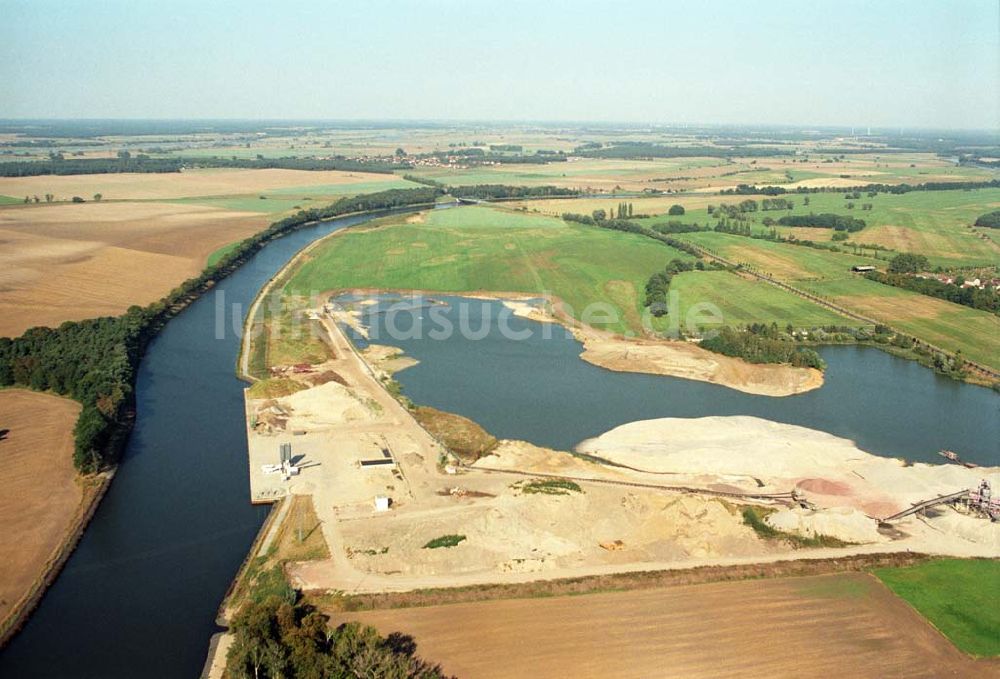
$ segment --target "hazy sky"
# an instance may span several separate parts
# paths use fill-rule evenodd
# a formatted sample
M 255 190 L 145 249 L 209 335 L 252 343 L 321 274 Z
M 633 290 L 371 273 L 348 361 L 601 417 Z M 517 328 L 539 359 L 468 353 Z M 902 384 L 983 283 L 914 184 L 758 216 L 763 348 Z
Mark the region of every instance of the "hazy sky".
M 159 117 L 480 119 L 738 123 L 1000 128 L 1000 13 L 998 0 L 732 1 L 703 0 L 630 2 L 597 1 L 553 2 L 426 0 L 227 1 L 207 0 L 0 0 L 0 117 Z

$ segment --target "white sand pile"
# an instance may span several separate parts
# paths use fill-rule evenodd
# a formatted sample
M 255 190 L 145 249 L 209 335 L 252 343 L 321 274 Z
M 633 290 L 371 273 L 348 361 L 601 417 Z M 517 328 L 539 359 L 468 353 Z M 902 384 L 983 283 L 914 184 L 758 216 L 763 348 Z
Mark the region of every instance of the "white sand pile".
M 987 546 L 995 558 L 1000 556 L 1000 524 L 964 514 L 954 510 L 946 509 L 936 516 L 924 520 L 928 526 L 944 535 L 956 537 L 973 544 Z
M 322 385 L 301 391 L 278 400 L 281 407 L 290 414 L 286 426 L 288 430 L 307 430 L 311 431 L 321 428 L 340 425 L 351 422 L 373 420 L 374 416 L 370 409 L 348 388 L 336 382 L 329 382 Z
M 853 442 L 820 431 L 751 417 L 666 418 L 628 423 L 578 445 L 578 451 L 647 471 L 699 475 L 710 474 L 724 479 L 741 476 L 762 479 L 768 486 L 791 490 L 793 486 L 821 507 L 854 506 L 872 516 L 883 517 L 939 494 L 947 494 L 977 486 L 981 478 L 988 478 L 996 489 L 1000 486 L 1000 468 L 969 469 L 953 464 L 907 466 L 901 460 L 877 456 L 858 449 Z
M 869 543 L 887 541 L 885 537 L 878 533 L 877 522 L 859 510 L 851 507 L 838 507 L 816 511 L 798 508 L 782 509 L 766 517 L 765 522 L 775 529 L 805 537 L 812 537 L 823 535 L 854 543 Z

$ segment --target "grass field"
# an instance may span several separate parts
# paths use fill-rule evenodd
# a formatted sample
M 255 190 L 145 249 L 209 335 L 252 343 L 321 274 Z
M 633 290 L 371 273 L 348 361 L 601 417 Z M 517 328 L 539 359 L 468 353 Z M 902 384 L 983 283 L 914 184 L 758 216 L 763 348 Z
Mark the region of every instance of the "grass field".
M 829 212 L 848 215 L 865 220 L 868 226 L 860 232 L 851 235 L 851 242 L 881 245 L 896 252 L 909 252 L 927 255 L 933 265 L 950 266 L 977 266 L 1000 265 L 1000 247 L 987 236 L 972 227 L 976 217 L 1000 206 L 1000 189 L 980 189 L 969 191 L 916 191 L 900 195 L 880 194 L 870 198 L 864 193 L 860 199 L 847 200 L 842 193 L 809 194 L 810 205 L 804 205 L 804 196 L 795 194 L 785 197 L 794 202 L 794 210 L 757 212 L 755 230 L 762 232 L 768 229 L 760 223 L 766 216 L 776 220 L 784 215 Z M 706 197 L 684 197 L 675 199 L 688 210 L 683 220 L 703 224 L 715 224 L 706 210 Z M 780 232 L 818 241 L 830 241 L 833 230 L 778 227 Z M 716 196 L 707 202 L 715 205 L 736 203 L 749 197 L 743 196 Z M 861 210 L 861 203 L 872 203 L 872 210 Z M 853 211 L 846 208 L 848 201 L 855 204 Z M 666 217 L 661 217 L 653 221 L 663 221 Z M 758 201 L 761 196 L 750 196 Z
M 832 675 L 875 678 L 890 677 L 986 676 L 996 668 L 990 661 L 974 661 L 964 656 L 930 627 L 921 617 L 872 578 L 862 573 L 688 585 L 658 589 L 527 599 L 514 599 L 352 613 L 333 613 L 333 623 L 354 619 L 375 626 L 384 634 L 401 629 L 412 635 L 423 655 L 441 663 L 446 672 L 465 677 L 614 677 L 693 676 L 734 677 L 794 676 L 817 667 Z
M 798 246 L 711 232 L 684 234 L 677 237 L 698 244 L 730 260 L 751 265 L 757 270 L 867 316 L 891 325 L 952 352 L 961 350 L 966 358 L 1000 369 L 1000 317 L 995 315 L 867 280 L 850 272 L 851 265 L 857 263 L 874 263 L 870 259 Z M 731 298 L 738 307 L 740 298 L 732 298 L 720 291 L 717 304 L 727 304 Z M 849 319 L 838 316 L 837 325 L 852 325 Z M 733 317 L 740 317 L 738 308 Z
M 997 315 L 881 284 L 859 277 L 845 278 L 797 283 L 801 288 L 830 299 L 840 305 L 857 311 L 952 352 L 959 351 L 967 358 L 1000 370 L 1000 319 Z
M 212 252 L 208 257 L 206 262 L 206 266 L 212 266 L 222 259 L 225 256 L 237 248 L 241 241 L 237 241 L 225 245 Z
M 690 258 L 681 252 L 641 236 L 564 223 L 558 219 L 478 207 L 431 211 L 418 217 L 383 219 L 381 228 L 351 231 L 333 238 L 316 249 L 288 283 L 286 293 L 305 295 L 339 288 L 366 287 L 433 290 L 443 292 L 499 291 L 531 293 L 549 292 L 563 299 L 577 314 L 592 302 L 610 302 L 619 312 L 618 320 L 594 325 L 619 332 L 641 329 L 642 292 L 648 277 L 673 258 Z
M 945 559 L 903 568 L 878 569 L 874 572 L 891 590 L 908 602 L 963 651 L 978 656 L 1000 656 L 1000 609 L 996 605 L 1000 598 L 1000 560 L 973 560 Z
M 678 159 L 632 160 L 579 159 L 574 161 L 542 164 L 486 166 L 467 169 L 437 168 L 418 168 L 408 173 L 452 185 L 491 184 L 497 183 L 532 186 L 541 185 L 555 185 L 560 187 L 608 191 L 617 190 L 641 191 L 645 188 L 663 185 L 665 180 L 680 176 L 716 174 L 732 164 L 720 158 L 680 158 Z
M 858 323 L 774 286 L 757 280 L 744 278 L 728 271 L 698 271 L 679 274 L 671 282 L 670 291 L 677 291 L 682 318 L 686 317 L 695 305 L 705 302 L 713 304 L 720 310 L 727 325 L 739 325 L 776 322 L 783 327 L 789 323 L 798 328 L 811 328 L 828 325 L 858 325 Z
M 24 204 L 22 203 L 24 202 L 23 198 L 19 198 L 11 196 L 4 195 L 0 195 L 0 205 Z

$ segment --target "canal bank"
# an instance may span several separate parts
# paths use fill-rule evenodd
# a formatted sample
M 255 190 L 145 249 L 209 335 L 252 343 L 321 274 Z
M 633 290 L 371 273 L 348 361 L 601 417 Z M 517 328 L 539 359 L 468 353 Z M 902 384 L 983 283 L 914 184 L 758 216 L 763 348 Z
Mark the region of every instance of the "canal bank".
M 24 677 L 159 677 L 197 676 L 214 626 L 215 611 L 268 510 L 247 504 L 246 438 L 242 402 L 243 383 L 232 375 L 239 349 L 243 309 L 248 309 L 261 286 L 307 243 L 340 228 L 364 222 L 378 215 L 357 215 L 306 226 L 269 243 L 248 262 L 170 321 L 150 344 L 140 367 L 136 387 L 136 424 L 115 478 L 74 552 L 30 619 L 0 655 L 0 675 Z M 224 332 L 219 335 L 216 302 L 224 294 L 226 311 L 238 316 L 238 323 L 223 322 Z

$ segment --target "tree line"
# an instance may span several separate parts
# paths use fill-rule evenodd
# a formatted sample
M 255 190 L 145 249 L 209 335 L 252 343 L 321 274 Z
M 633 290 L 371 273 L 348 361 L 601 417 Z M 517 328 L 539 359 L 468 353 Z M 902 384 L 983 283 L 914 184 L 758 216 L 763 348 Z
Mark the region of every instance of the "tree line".
M 234 639 L 227 656 L 226 679 L 354 679 L 360 677 L 387 679 L 447 679 L 440 666 L 423 660 L 416 656 L 417 643 L 411 637 L 397 632 L 383 638 L 373 627 L 351 622 L 330 630 L 329 617 L 311 606 L 271 596 L 261 602 L 249 602 L 235 615 L 231 627 Z
M 996 228 L 1000 228 L 1000 210 L 996 210 L 982 215 L 977 218 L 974 224 L 979 227 Z
M 574 213 L 562 213 L 561 218 L 565 221 L 572 222 L 642 235 L 657 240 L 689 254 L 698 259 L 702 258 L 701 252 L 695 247 L 683 241 L 673 238 L 665 233 L 659 232 L 630 220 L 606 219 L 604 210 L 595 210 L 593 215 L 586 215 Z
M 591 142 L 579 146 L 573 151 L 574 155 L 593 158 L 635 159 L 642 158 L 712 157 L 728 157 L 736 155 L 743 157 L 767 157 L 792 155 L 791 151 L 786 149 L 753 147 L 743 147 L 738 149 L 713 146 L 674 147 L 650 142 L 617 142 L 605 147 L 595 142 Z
M 780 195 L 788 193 L 806 194 L 811 193 L 825 193 L 866 192 L 871 198 L 879 193 L 902 194 L 917 191 L 969 190 L 991 188 L 1000 188 L 1000 178 L 986 181 L 939 182 L 929 182 L 918 184 L 909 184 L 905 183 L 896 185 L 875 183 L 860 185 L 852 187 L 808 187 L 800 186 L 790 190 L 781 186 L 767 185 L 759 187 L 755 185 L 741 184 L 734 188 L 721 190 L 719 194 L 756 195 Z
M 492 199 L 514 199 L 538 197 L 565 196 L 570 197 L 580 195 L 578 190 L 547 185 L 543 186 L 516 186 L 497 184 L 481 184 L 479 185 L 467 185 L 450 187 L 443 190 L 453 196 L 465 198 Z
M 824 371 L 825 363 L 815 350 L 797 345 L 794 340 L 780 332 L 776 323 L 769 324 L 752 324 L 743 328 L 722 327 L 714 337 L 703 340 L 699 346 L 714 352 L 733 357 L 737 357 L 751 363 L 783 363 L 798 367 L 809 367 Z
M 286 169 L 312 171 L 360 171 L 372 173 L 389 174 L 397 170 L 412 168 L 410 164 L 381 161 L 360 161 L 341 157 L 328 159 L 288 157 L 280 158 L 258 158 L 186 157 L 152 158 L 141 154 L 136 156 L 121 155 L 117 158 L 99 158 L 95 159 L 79 158 L 58 158 L 41 161 L 17 161 L 0 163 L 0 176 L 7 177 L 131 173 L 174 173 L 186 168 Z
M 668 312 L 667 305 L 667 295 L 672 278 L 679 273 L 696 270 L 704 270 L 704 263 L 700 260 L 690 262 L 675 258 L 670 261 L 662 271 L 654 273 L 648 280 L 645 287 L 644 307 L 650 308 L 652 314 L 657 317 L 663 316 Z
M 1000 315 L 1000 294 L 989 288 L 981 289 L 973 287 L 961 288 L 962 281 L 959 277 L 953 285 L 931 278 L 922 278 L 905 274 L 883 273 L 875 271 L 866 273 L 866 278 L 883 284 L 908 290 L 976 309 Z
M 205 291 L 236 270 L 269 242 L 308 223 L 352 213 L 434 203 L 440 191 L 430 188 L 394 189 L 371 194 L 343 198 L 324 208 L 304 210 L 271 224 L 268 228 L 244 240 L 233 250 L 196 277 L 189 279 L 158 301 L 144 307 L 133 306 L 123 315 L 63 323 L 57 328 L 33 327 L 16 339 L 0 338 L 0 386 L 17 385 L 41 391 L 50 390 L 79 401 L 83 407 L 74 431 L 74 464 L 82 471 L 95 471 L 117 460 L 124 447 L 134 416 L 134 384 L 139 362 L 147 344 L 167 321 Z
M 829 228 L 837 231 L 856 232 L 865 228 L 867 222 L 863 220 L 833 213 L 811 213 L 807 215 L 787 215 L 778 219 L 777 223 L 784 226 L 823 228 Z

